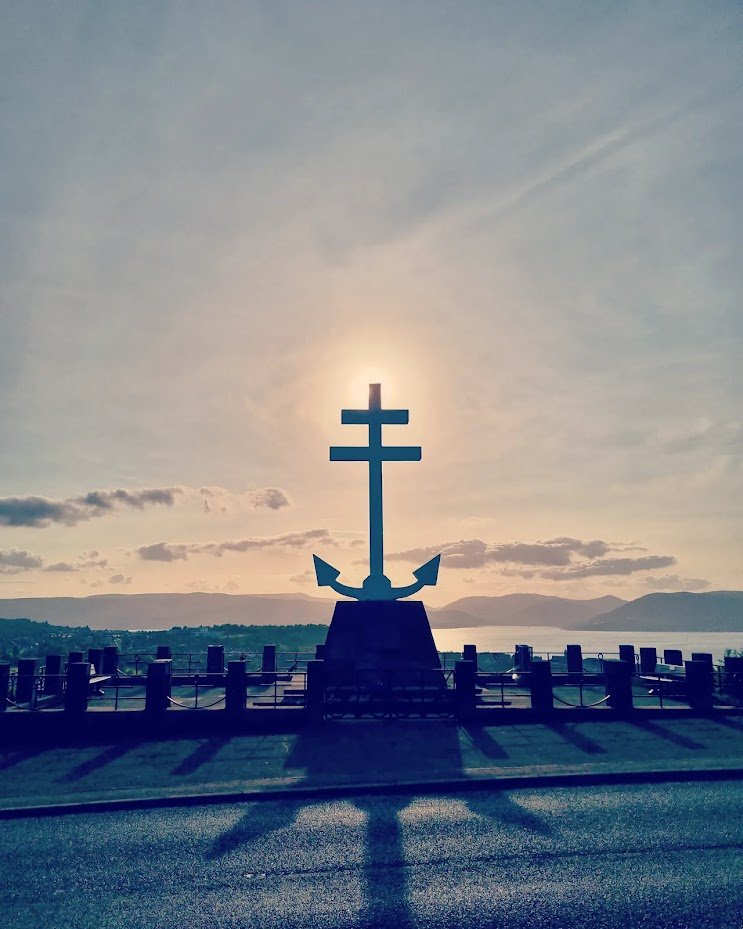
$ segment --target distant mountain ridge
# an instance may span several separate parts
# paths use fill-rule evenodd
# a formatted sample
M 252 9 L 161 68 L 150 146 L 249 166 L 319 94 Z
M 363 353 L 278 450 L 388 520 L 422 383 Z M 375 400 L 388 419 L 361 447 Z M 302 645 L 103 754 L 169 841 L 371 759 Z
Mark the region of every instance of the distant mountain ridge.
M 610 596 L 583 600 L 533 594 L 463 597 L 439 608 L 427 608 L 433 629 L 502 626 L 548 626 L 567 629 L 602 631 L 724 631 L 743 632 L 743 591 L 718 591 L 701 593 L 654 593 L 629 602 Z M 197 592 L 185 594 L 111 594 L 82 597 L 0 599 L 0 616 L 8 619 L 23 618 L 71 626 L 87 626 L 93 629 L 168 629 L 174 626 L 193 626 L 223 624 L 262 625 L 329 624 L 335 601 L 301 594 L 247 595 Z
M 87 626 L 93 629 L 166 629 L 176 626 L 218 625 L 228 623 L 270 625 L 290 625 L 308 623 L 330 623 L 334 601 L 299 594 L 273 595 L 243 595 L 195 592 L 186 594 L 171 593 L 153 594 L 111 594 L 82 597 L 0 599 L 0 617 L 44 620 L 58 625 Z
M 184 594 L 111 594 L 82 597 L 0 599 L 0 616 L 8 618 L 27 618 L 61 625 L 88 626 L 92 629 L 165 629 L 175 626 L 196 626 L 228 623 L 286 625 L 301 623 L 330 623 L 335 601 L 300 594 L 244 595 L 199 592 Z M 592 600 L 576 600 L 538 595 L 517 594 L 500 597 L 466 597 L 440 608 L 427 608 L 433 628 L 458 628 L 497 625 L 543 625 L 562 626 L 568 621 L 579 621 L 601 614 L 624 602 L 614 597 L 604 597 Z
M 684 592 L 668 593 L 653 593 L 623 604 L 601 615 L 573 624 L 568 628 L 587 631 L 636 631 L 743 632 L 743 591 L 712 591 L 699 593 Z
M 564 628 L 566 624 L 583 621 L 607 612 L 625 603 L 625 601 L 613 596 L 582 600 L 535 594 L 512 594 L 501 596 L 472 596 L 461 598 L 442 608 L 441 613 L 455 612 L 467 614 L 473 618 L 472 626 L 497 626 L 504 625 L 549 626 Z M 442 626 L 436 620 L 436 611 L 429 611 L 432 627 Z

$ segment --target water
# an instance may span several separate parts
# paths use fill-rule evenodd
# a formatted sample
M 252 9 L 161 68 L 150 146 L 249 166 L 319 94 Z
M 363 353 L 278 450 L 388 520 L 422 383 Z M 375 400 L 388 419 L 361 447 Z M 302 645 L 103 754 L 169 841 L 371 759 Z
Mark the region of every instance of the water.
M 691 658 L 691 652 L 710 652 L 715 661 L 722 661 L 726 649 L 743 650 L 743 632 L 663 632 L 577 631 L 551 627 L 529 626 L 487 626 L 432 630 L 437 647 L 441 651 L 461 651 L 463 644 L 475 644 L 480 651 L 513 653 L 515 644 L 522 643 L 532 646 L 535 653 L 562 654 L 566 644 L 581 644 L 584 655 L 600 652 L 609 657 L 615 657 L 619 644 L 633 644 L 637 652 L 642 647 L 651 646 L 657 648 L 661 661 L 663 649 L 681 649 L 685 659 Z

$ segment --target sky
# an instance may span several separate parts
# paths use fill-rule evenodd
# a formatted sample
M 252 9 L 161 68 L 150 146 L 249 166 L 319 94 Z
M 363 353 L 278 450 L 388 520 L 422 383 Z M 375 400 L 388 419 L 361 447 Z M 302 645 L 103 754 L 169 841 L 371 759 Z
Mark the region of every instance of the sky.
M 443 552 L 439 585 L 425 595 L 436 606 L 463 596 L 528 592 L 585 598 L 610 594 L 627 599 L 660 590 L 743 589 L 742 235 L 743 231 L 743 7 L 737 2 L 357 2 L 0 2 L 0 597 L 187 591 L 328 594 L 314 586 L 312 552 L 341 569 L 341 581 L 358 587 L 367 573 L 367 474 L 364 464 L 328 461 L 330 444 L 366 444 L 364 428 L 340 425 L 340 408 L 366 406 L 369 382 L 381 382 L 383 404 L 410 410 L 410 426 L 385 426 L 386 443 L 423 446 L 423 461 L 385 464 L 386 573 L 400 586 L 427 557 Z

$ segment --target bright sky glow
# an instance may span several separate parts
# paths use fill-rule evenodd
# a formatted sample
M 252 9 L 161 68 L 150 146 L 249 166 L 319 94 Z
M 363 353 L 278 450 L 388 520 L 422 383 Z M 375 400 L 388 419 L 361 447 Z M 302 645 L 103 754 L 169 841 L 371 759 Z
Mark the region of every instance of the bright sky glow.
M 741 4 L 717 3 L 328 2 L 302 4 L 273 2 L 248 4 L 6 3 L 0 13 L 0 126 L 0 597 L 204 589 L 311 593 L 311 551 L 329 559 L 352 585 L 366 576 L 366 474 L 362 465 L 328 463 L 328 445 L 363 442 L 362 429 L 340 426 L 340 408 L 366 405 L 369 381 L 381 381 L 384 405 L 410 408 L 410 427 L 389 427 L 387 442 L 423 445 L 423 462 L 385 465 L 385 534 L 391 580 L 402 585 L 432 549 L 445 552 L 435 604 L 463 595 L 529 591 L 574 596 L 743 587 L 743 445 L 741 280 L 743 124 Z M 119 488 L 131 497 L 86 496 Z

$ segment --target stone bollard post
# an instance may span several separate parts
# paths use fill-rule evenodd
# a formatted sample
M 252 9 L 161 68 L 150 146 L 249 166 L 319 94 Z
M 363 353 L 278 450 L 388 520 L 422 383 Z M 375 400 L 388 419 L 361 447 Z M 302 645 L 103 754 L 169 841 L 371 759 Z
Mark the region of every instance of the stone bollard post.
M 247 677 L 246 668 L 246 662 L 242 660 L 230 660 L 227 667 L 225 694 L 225 710 L 232 714 L 240 714 L 245 710 L 246 704 Z
M 316 644 L 315 649 L 315 660 L 323 660 L 325 652 L 325 644 L 324 643 L 320 644 Z
M 634 674 L 636 669 L 635 658 L 635 649 L 634 645 L 624 644 L 619 646 L 619 660 L 631 664 L 632 672 Z
M 470 644 L 465 644 L 463 647 L 463 651 L 462 656 L 464 661 L 472 661 L 474 664 L 476 673 L 478 670 L 478 666 L 477 649 L 476 645 Z
M 276 682 L 276 645 L 264 645 L 263 649 L 261 671 L 261 685 L 270 685 Z
M 172 658 L 171 647 L 166 645 L 160 645 L 156 647 L 156 660 L 167 660 Z
M 657 661 L 657 650 L 653 647 L 640 647 L 640 674 L 654 674 L 656 669 Z
M 148 666 L 146 683 L 145 710 L 152 713 L 163 712 L 169 708 L 169 698 L 171 694 L 172 659 L 157 659 Z
M 80 661 L 68 663 L 67 668 L 64 707 L 66 713 L 82 713 L 87 710 L 91 671 L 90 663 Z
M 84 661 L 84 653 L 81 651 L 70 651 L 68 654 L 67 664 L 79 663 Z
M 710 653 L 705 653 L 693 652 L 691 656 L 691 661 L 699 661 L 703 662 L 709 666 L 710 668 L 714 668 L 713 659 L 713 655 Z
M 207 662 L 206 666 L 207 676 L 207 684 L 212 685 L 217 685 L 222 683 L 223 675 L 225 670 L 224 655 L 224 646 L 220 645 L 209 645 L 207 648 Z
M 675 649 L 664 649 L 663 654 L 663 663 L 672 666 L 683 666 L 683 655 L 681 650 Z
M 310 723 L 320 723 L 324 720 L 325 698 L 325 671 L 324 660 L 320 659 L 308 660 L 305 693 L 305 710 Z
M 3 661 L 0 665 L 0 712 L 4 712 L 7 708 L 8 704 L 8 697 L 10 673 L 10 664 Z
M 634 669 L 634 664 L 624 660 L 604 659 L 603 664 L 606 692 L 608 699 L 608 705 L 619 712 L 630 712 L 633 708 L 632 677 Z
M 36 681 L 37 667 L 37 659 L 33 658 L 18 659 L 16 683 L 15 703 L 31 703 L 33 699 L 34 689 Z
M 116 645 L 104 647 L 102 659 L 102 674 L 106 675 L 117 676 L 118 674 L 118 649 Z
M 101 673 L 103 650 L 102 648 L 92 648 L 88 650 L 87 661 L 92 665 L 93 673 L 97 675 Z
M 63 659 L 61 655 L 47 655 L 45 659 L 45 666 L 43 684 L 43 693 L 47 695 L 60 694 L 63 689 Z
M 713 682 L 714 684 L 712 665 L 703 660 L 685 661 L 687 701 L 692 709 L 706 712 L 711 710 L 713 705 Z
M 532 651 L 529 645 L 523 644 L 517 644 L 515 648 L 514 663 L 517 670 L 523 672 L 529 671 L 532 659 Z
M 532 709 L 539 713 L 546 714 L 552 712 L 554 708 L 551 668 L 550 662 L 545 660 L 531 662 L 529 682 L 530 688 Z
M 476 670 L 474 662 L 469 660 L 456 660 L 454 669 L 455 701 L 455 713 L 458 721 L 467 721 L 473 719 L 476 709 Z
M 578 644 L 571 644 L 566 646 L 565 651 L 567 670 L 568 674 L 581 674 L 583 669 L 582 647 Z

